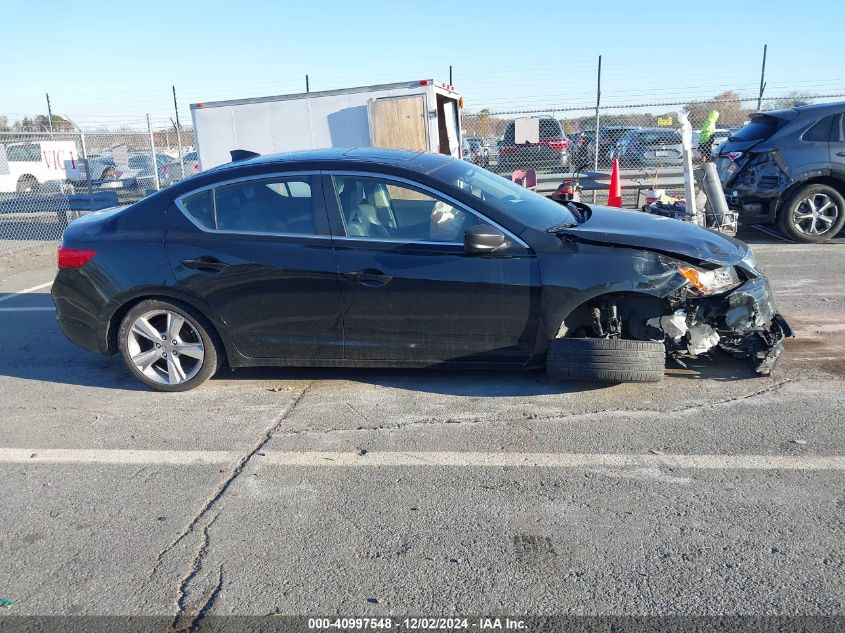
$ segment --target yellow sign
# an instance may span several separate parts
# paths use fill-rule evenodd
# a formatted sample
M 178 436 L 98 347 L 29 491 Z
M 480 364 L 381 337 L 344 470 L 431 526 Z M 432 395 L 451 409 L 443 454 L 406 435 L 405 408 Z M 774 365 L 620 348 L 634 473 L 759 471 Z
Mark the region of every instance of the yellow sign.
M 657 125 L 661 127 L 671 127 L 673 124 L 673 119 L 670 115 L 669 117 L 657 117 Z

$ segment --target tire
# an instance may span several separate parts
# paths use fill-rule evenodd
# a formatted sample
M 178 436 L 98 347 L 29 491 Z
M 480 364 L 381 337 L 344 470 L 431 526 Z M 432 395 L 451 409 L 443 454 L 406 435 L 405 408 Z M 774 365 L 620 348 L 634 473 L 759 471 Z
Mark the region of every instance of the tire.
M 824 184 L 810 184 L 800 188 L 789 197 L 778 212 L 778 227 L 785 236 L 797 242 L 812 243 L 820 243 L 831 239 L 837 235 L 845 223 L 845 199 L 841 193 L 832 187 Z
M 124 361 L 132 374 L 143 383 L 157 391 L 170 392 L 188 391 L 200 385 L 217 372 L 223 361 L 223 347 L 213 328 L 207 320 L 193 309 L 180 302 L 149 299 L 139 302 L 126 313 L 118 331 L 118 345 Z M 183 321 L 181 325 L 174 317 L 180 317 Z M 146 324 L 138 321 L 143 318 Z M 133 328 L 137 321 L 139 327 Z
M 29 193 L 37 193 L 39 184 L 38 181 L 33 175 L 23 175 L 18 180 L 16 186 L 16 193 L 20 194 Z
M 618 339 L 577 338 L 560 338 L 551 340 L 547 353 L 546 363 L 549 376 L 556 379 L 595 382 L 657 382 L 663 380 L 666 354 L 664 343 L 657 341 L 641 341 Z
M 101 174 L 100 180 L 115 180 L 119 178 L 119 173 L 116 168 L 112 167 L 106 167 Z

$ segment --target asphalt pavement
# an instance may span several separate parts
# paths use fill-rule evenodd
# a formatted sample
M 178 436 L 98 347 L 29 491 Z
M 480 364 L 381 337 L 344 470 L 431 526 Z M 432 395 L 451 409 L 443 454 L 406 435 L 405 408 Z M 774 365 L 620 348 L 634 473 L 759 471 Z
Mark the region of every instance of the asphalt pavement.
M 178 625 L 222 615 L 554 614 L 585 615 L 845 615 L 845 390 L 845 252 L 841 244 L 797 245 L 751 228 L 744 233 L 772 282 L 780 309 L 796 332 L 774 377 L 758 377 L 743 363 L 724 357 L 670 370 L 662 384 L 605 386 L 554 382 L 541 372 L 519 373 L 386 370 L 257 369 L 226 371 L 197 390 L 180 394 L 151 393 L 131 377 L 118 358 L 101 358 L 72 346 L 59 332 L 49 295 L 54 245 L 0 258 L 0 597 L 11 601 L 0 617 L 19 615 L 160 615 Z

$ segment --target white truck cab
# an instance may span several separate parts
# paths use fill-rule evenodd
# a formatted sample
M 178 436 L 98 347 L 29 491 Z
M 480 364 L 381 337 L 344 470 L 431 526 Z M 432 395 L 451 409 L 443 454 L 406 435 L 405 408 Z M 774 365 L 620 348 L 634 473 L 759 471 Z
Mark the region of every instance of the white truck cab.
M 231 161 L 229 151 L 236 149 L 247 150 L 263 154 L 323 148 L 366 147 L 384 147 L 421 150 L 461 157 L 460 109 L 463 99 L 452 86 L 429 79 L 416 81 L 277 96 L 191 104 L 191 110 L 200 168 L 205 169 Z

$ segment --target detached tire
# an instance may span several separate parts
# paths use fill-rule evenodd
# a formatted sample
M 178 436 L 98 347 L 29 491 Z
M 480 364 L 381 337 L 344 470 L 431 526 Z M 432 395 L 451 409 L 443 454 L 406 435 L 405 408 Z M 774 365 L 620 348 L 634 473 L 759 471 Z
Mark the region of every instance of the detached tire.
M 664 344 L 658 341 L 640 341 L 620 339 L 578 338 L 561 338 L 550 341 L 547 356 L 547 373 L 554 379 L 596 382 L 657 382 L 663 380 L 666 354 Z

